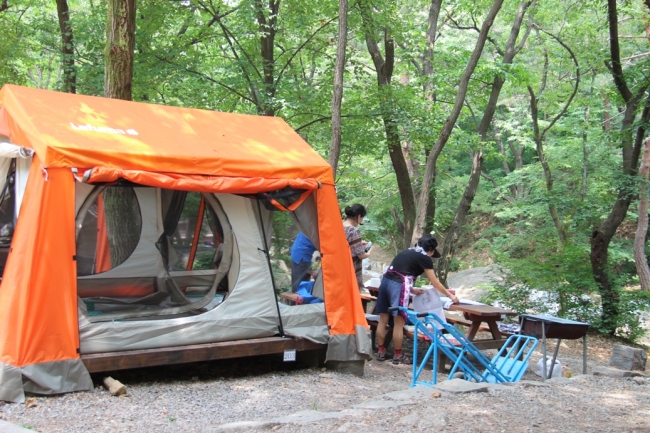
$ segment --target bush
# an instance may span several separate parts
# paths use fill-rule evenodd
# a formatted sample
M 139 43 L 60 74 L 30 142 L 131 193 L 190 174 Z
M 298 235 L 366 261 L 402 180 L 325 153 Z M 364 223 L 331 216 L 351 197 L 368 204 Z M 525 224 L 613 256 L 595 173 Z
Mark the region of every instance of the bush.
M 514 257 L 501 253 L 499 262 L 502 266 L 502 283 L 485 286 L 488 292 L 483 301 L 487 303 L 497 303 L 520 313 L 539 314 L 547 314 L 588 323 L 595 329 L 607 333 L 608 324 L 613 324 L 617 335 L 635 342 L 645 333 L 639 322 L 641 312 L 650 310 L 650 293 L 637 290 L 624 289 L 626 282 L 625 276 L 619 276 L 618 280 L 613 282 L 619 293 L 619 313 L 617 317 L 610 317 L 605 324 L 602 312 L 600 295 L 592 274 L 588 250 L 569 244 L 560 251 L 554 242 L 536 242 L 532 240 L 528 246 L 525 258 Z

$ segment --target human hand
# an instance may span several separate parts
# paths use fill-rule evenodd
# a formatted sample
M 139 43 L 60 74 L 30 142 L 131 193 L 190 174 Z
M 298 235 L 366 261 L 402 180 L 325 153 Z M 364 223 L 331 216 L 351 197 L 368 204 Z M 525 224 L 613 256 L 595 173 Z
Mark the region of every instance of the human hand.
M 424 289 L 412 288 L 411 291 L 412 294 L 416 295 L 420 295 L 424 294 L 425 290 Z
M 459 300 L 457 296 L 453 294 L 451 294 L 450 298 L 454 304 L 458 304 L 459 302 Z

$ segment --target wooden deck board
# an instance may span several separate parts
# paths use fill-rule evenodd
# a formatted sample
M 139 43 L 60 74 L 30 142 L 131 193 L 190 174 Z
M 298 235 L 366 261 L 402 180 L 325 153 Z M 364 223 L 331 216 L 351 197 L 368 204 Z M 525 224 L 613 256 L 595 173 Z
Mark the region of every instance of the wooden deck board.
M 215 360 L 282 353 L 286 350 L 295 349 L 299 351 L 326 349 L 327 345 L 313 342 L 309 340 L 278 337 L 263 338 L 253 339 L 161 348 L 90 354 L 81 354 L 81 359 L 90 373 L 127 369 Z

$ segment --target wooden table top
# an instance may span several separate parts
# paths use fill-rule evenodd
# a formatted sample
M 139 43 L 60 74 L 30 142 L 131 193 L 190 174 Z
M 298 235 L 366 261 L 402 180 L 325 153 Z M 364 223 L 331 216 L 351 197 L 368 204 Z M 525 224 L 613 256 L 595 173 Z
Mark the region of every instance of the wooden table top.
M 493 306 L 487 305 L 478 305 L 464 304 L 453 304 L 448 308 L 453 311 L 459 311 L 473 315 L 477 316 L 486 317 L 491 317 L 504 315 L 509 316 L 515 316 L 518 314 L 516 312 Z

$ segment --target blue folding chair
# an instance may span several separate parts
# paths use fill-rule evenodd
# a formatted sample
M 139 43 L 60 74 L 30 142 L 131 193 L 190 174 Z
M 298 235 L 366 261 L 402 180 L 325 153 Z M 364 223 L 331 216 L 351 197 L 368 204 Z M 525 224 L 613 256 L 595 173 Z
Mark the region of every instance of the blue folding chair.
M 420 385 L 432 386 L 436 384 L 439 358 L 439 353 L 444 354 L 450 361 L 452 365 L 448 378 L 452 377 L 456 372 L 462 372 L 465 380 L 479 382 L 501 383 L 519 381 L 528 367 L 528 360 L 538 343 L 536 338 L 522 335 L 514 335 L 508 338 L 496 356 L 491 360 L 478 350 L 468 338 L 454 326 L 443 321 L 433 313 L 417 313 L 402 307 L 394 307 L 390 310 L 397 309 L 405 313 L 414 326 L 413 365 L 411 386 Z M 419 355 L 418 344 L 421 335 L 432 342 L 422 359 L 418 361 Z M 432 359 L 432 381 L 418 380 L 429 360 Z

